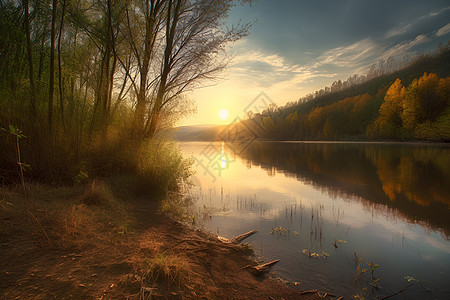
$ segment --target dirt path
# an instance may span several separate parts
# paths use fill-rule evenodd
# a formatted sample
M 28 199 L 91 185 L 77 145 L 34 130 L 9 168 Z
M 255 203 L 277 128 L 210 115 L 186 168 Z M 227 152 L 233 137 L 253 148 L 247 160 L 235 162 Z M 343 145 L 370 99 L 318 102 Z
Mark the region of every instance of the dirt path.
M 137 201 L 131 210 L 137 221 L 137 229 L 134 233 L 99 244 L 75 249 L 61 249 L 38 245 L 30 233 L 19 229 L 20 220 L 9 219 L 0 221 L 3 227 L 6 223 L 13 228 L 8 236 L 0 236 L 0 299 L 193 299 L 320 299 L 317 293 L 302 294 L 301 290 L 295 289 L 268 275 L 256 277 L 242 267 L 255 264 L 250 260 L 248 250 L 241 246 L 225 244 L 219 241 L 213 236 L 187 227 L 156 211 L 155 205 Z

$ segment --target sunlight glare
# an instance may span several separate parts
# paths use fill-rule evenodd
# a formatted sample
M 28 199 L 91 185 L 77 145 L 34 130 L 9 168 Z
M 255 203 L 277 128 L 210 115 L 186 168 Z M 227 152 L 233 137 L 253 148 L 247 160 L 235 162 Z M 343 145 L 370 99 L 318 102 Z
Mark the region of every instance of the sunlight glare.
M 224 109 L 221 109 L 219 112 L 219 118 L 222 120 L 226 120 L 228 118 L 229 114 L 228 110 Z

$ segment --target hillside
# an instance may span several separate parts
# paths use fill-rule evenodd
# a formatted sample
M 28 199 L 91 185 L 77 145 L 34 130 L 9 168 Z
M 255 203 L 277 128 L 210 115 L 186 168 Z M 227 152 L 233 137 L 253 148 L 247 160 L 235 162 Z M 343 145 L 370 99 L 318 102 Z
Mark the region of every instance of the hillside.
M 351 87 L 341 91 L 320 96 L 306 103 L 300 103 L 294 106 L 281 109 L 282 115 L 286 116 L 290 113 L 297 111 L 307 111 L 319 106 L 324 106 L 338 101 L 342 99 L 367 93 L 374 95 L 381 89 L 385 88 L 388 86 L 398 78 L 406 85 L 408 85 L 416 78 L 420 77 L 424 72 L 437 74 L 440 77 L 445 77 L 450 76 L 450 48 L 446 47 L 441 54 L 435 56 L 431 54 L 419 56 L 415 61 L 405 68 L 397 71 L 391 74 L 383 75 L 372 79 L 368 81 Z
M 449 97 L 450 81 L 450 46 L 430 54 L 418 56 L 404 68 L 395 72 L 375 77 L 359 84 L 355 84 L 337 91 L 318 93 L 312 99 L 301 101 L 281 107 L 276 110 L 267 110 L 253 117 L 253 121 L 260 123 L 266 131 L 260 138 L 279 140 L 302 140 L 306 139 L 319 140 L 409 140 L 450 141 L 450 101 Z
M 200 125 L 186 126 L 182 126 L 175 128 L 174 140 L 181 141 L 205 141 L 214 140 L 216 133 L 218 125 Z

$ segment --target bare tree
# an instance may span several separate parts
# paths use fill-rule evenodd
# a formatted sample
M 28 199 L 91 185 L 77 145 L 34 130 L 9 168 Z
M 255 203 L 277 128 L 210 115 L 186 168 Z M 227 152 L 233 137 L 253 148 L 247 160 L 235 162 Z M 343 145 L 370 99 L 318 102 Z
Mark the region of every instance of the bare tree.
M 231 29 L 224 28 L 224 21 L 233 5 L 233 1 L 225 1 L 215 0 L 211 1 L 201 0 L 197 1 L 179 0 L 170 0 L 167 4 L 167 14 L 166 18 L 164 51 L 160 69 L 158 84 L 150 107 L 144 131 L 144 137 L 153 137 L 157 131 L 162 111 L 165 106 L 174 101 L 183 93 L 201 85 L 206 80 L 213 80 L 227 66 L 228 60 L 220 57 L 220 53 L 224 53 L 225 47 L 228 43 L 238 40 L 248 33 L 249 25 L 232 27 Z
M 127 68 L 127 74 L 130 78 L 136 95 L 136 104 L 133 122 L 132 126 L 133 130 L 133 136 L 136 137 L 142 134 L 148 95 L 149 86 L 155 79 L 150 77 L 151 73 L 151 63 L 154 56 L 156 41 L 161 30 L 161 26 L 164 17 L 163 15 L 165 8 L 166 0 L 145 0 L 143 1 L 136 1 L 135 5 L 126 8 L 126 22 L 123 30 L 128 46 L 133 54 L 135 63 L 138 66 L 136 71 L 130 69 L 132 65 L 126 64 L 121 60 L 122 67 Z M 136 80 L 132 73 L 137 73 L 140 79 Z

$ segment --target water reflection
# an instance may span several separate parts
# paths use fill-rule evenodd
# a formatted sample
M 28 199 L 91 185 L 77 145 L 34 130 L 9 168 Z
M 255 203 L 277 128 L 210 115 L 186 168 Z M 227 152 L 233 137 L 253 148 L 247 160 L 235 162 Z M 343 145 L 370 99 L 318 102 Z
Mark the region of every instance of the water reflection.
M 192 193 L 205 229 L 230 238 L 255 228 L 259 232 L 247 240 L 255 249 L 256 253 L 268 260 L 281 259 L 273 270 L 289 280 L 298 282 L 303 290 L 327 286 L 327 291 L 348 298 L 358 295 L 362 297 L 376 299 L 376 295 L 386 296 L 408 285 L 407 276 L 418 278 L 420 282 L 403 293 L 405 299 L 445 299 L 449 294 L 450 257 L 449 228 L 450 147 L 443 146 L 419 145 L 415 146 L 375 144 L 304 143 L 276 143 L 263 142 L 252 144 L 237 156 L 222 143 L 183 143 L 181 147 L 185 154 L 193 154 L 198 161 L 194 187 Z M 214 157 L 227 158 L 225 167 L 221 164 L 220 173 L 211 174 L 215 169 L 205 169 L 205 149 L 218 149 Z M 379 268 L 374 272 L 375 279 L 380 278 L 382 290 L 373 290 L 374 280 L 369 272 L 357 275 L 358 269 L 368 269 L 370 264 L 378 264 Z M 355 264 L 355 255 L 359 258 Z
M 268 143 L 260 142 L 251 144 L 240 156 L 245 160 L 247 165 L 256 165 L 266 170 L 268 175 L 272 176 L 276 173 L 283 173 L 288 177 L 293 177 L 297 179 L 323 189 L 333 198 L 339 195 L 356 196 L 351 198 L 367 205 L 375 203 L 383 204 L 388 206 L 377 206 L 382 210 L 387 211 L 391 208 L 395 209 L 411 222 L 417 222 L 426 226 L 431 230 L 440 230 L 448 240 L 450 235 L 450 220 L 449 216 L 450 200 L 450 148 L 445 146 L 384 144 L 332 143 Z

